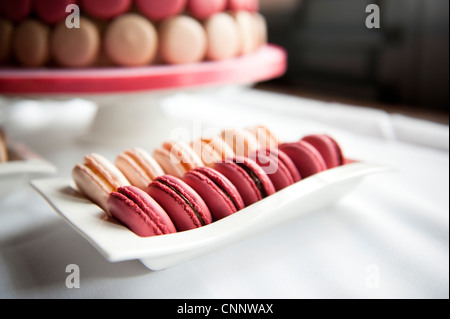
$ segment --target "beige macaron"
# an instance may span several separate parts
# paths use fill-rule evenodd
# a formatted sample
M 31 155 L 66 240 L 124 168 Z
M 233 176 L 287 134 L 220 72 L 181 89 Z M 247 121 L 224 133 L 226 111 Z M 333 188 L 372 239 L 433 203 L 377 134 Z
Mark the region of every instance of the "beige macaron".
M 227 129 L 222 131 L 221 137 L 233 150 L 236 156 L 240 156 L 247 157 L 251 154 L 259 149 L 260 145 L 254 134 L 246 130 L 236 129 Z
M 142 66 L 151 64 L 157 52 L 158 44 L 158 35 L 155 27 L 149 20 L 137 14 L 129 13 L 118 17 L 105 29 L 104 46 L 106 53 L 112 61 L 121 66 Z
M 60 66 L 69 67 L 87 67 L 92 65 L 97 60 L 100 50 L 100 33 L 96 25 L 91 21 L 84 17 L 80 17 L 80 28 L 68 28 L 65 23 L 65 21 L 60 22 L 53 31 L 51 39 L 51 49 L 52 55 L 55 60 Z
M 175 142 L 171 141 L 163 144 L 161 148 L 155 149 L 153 156 L 163 169 L 166 174 L 181 178 L 189 171 L 198 167 L 204 166 L 204 164 L 200 157 L 186 144 L 182 142 Z
M 201 23 L 191 17 L 182 15 L 164 20 L 159 27 L 160 45 L 160 55 L 164 62 L 171 64 L 183 64 L 194 63 L 202 61 L 205 57 L 207 49 L 207 38 L 206 33 Z
M 49 59 L 49 28 L 41 22 L 33 19 L 29 19 L 22 22 L 18 25 L 14 32 L 12 46 L 15 59 L 22 65 L 28 67 L 42 67 Z
M 215 163 L 229 158 L 233 158 L 235 155 L 233 150 L 222 138 L 214 136 L 215 137 L 203 137 L 191 143 L 191 147 L 201 158 L 205 165 L 212 168 Z
M 6 135 L 3 130 L 2 131 L 0 127 L 0 163 L 3 163 L 8 161 L 8 153 L 7 146 Z
M 236 20 L 227 13 L 217 13 L 209 18 L 204 22 L 204 26 L 207 36 L 208 46 L 206 56 L 207 59 L 215 61 L 230 59 L 238 55 L 240 47 L 240 38 Z
M 11 53 L 11 41 L 14 28 L 13 24 L 10 21 L 3 19 L 0 18 L 0 64 L 7 62 L 9 60 Z
M 238 11 L 232 13 L 238 27 L 240 38 L 240 46 L 239 55 L 245 55 L 254 52 L 259 46 L 260 40 L 260 36 L 258 30 L 258 26 L 254 14 L 250 12 L 246 11 Z

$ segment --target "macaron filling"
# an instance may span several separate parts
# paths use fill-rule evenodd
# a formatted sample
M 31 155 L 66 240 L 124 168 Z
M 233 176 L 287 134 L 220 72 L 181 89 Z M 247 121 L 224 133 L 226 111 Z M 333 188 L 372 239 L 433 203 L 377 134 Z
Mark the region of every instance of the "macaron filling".
M 167 187 L 173 191 L 191 208 L 201 225 L 201 226 L 205 226 L 207 224 L 199 211 L 191 201 L 180 191 L 173 185 L 170 183 L 162 179 L 158 179 L 158 182 Z
M 246 172 L 252 180 L 257 188 L 261 196 L 261 198 L 263 198 L 267 197 L 267 194 L 263 184 L 261 180 L 253 170 L 245 165 L 245 163 L 240 163 L 236 161 L 234 161 L 235 163 L 236 164 Z

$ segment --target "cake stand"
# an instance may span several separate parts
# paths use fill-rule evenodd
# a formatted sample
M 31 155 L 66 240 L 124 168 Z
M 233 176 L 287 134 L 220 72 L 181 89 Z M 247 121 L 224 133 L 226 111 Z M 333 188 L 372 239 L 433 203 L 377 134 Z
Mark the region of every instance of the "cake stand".
M 134 68 L 59 69 L 38 69 L 34 70 L 22 69 L 0 69 L 0 94 L 10 99 L 20 98 L 69 100 L 75 98 L 82 98 L 96 103 L 98 107 L 96 116 L 85 138 L 91 142 L 116 143 L 144 140 L 156 135 L 163 128 L 167 129 L 169 119 L 165 118 L 160 107 L 161 100 L 176 93 L 186 91 L 198 91 L 217 88 L 229 85 L 248 85 L 282 76 L 286 70 L 287 60 L 286 52 L 282 48 L 272 45 L 268 45 L 251 54 L 222 62 L 207 62 L 185 65 L 164 65 Z

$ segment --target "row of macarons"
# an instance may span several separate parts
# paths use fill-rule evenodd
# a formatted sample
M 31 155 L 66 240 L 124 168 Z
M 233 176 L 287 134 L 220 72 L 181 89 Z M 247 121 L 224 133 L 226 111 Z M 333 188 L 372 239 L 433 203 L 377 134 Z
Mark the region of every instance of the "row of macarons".
M 114 164 L 100 154 L 90 154 L 85 156 L 83 164 L 78 164 L 73 168 L 72 176 L 77 189 L 94 203 L 101 207 L 105 212 L 139 236 L 146 237 L 190 230 L 204 226 L 227 217 L 305 178 L 346 163 L 339 144 L 328 135 L 309 135 L 296 142 L 290 143 L 280 143 L 266 127 L 257 127 L 245 130 L 225 130 L 220 137 L 202 138 L 189 145 L 177 142 L 166 143 L 151 154 L 140 148 L 127 150 L 118 155 Z
M 267 43 L 267 33 L 266 20 L 259 12 L 240 11 L 218 12 L 202 22 L 187 15 L 179 15 L 164 20 L 156 24 L 139 14 L 133 13 L 123 14 L 108 22 L 99 22 L 84 16 L 80 17 L 80 28 L 69 28 L 62 22 L 53 27 L 34 19 L 27 19 L 15 25 L 6 20 L 0 18 L 0 64 L 17 65 L 29 67 L 55 66 L 73 68 L 96 66 L 122 66 L 133 67 L 154 64 L 181 64 L 196 63 L 205 60 L 220 61 L 251 53 Z
M 138 12 L 150 19 L 154 21 L 159 21 L 185 12 L 197 19 L 205 19 L 216 13 L 227 10 L 238 11 L 242 10 L 253 11 L 258 11 L 259 7 L 259 0 L 13 0 L 0 0 L 0 16 L 13 22 L 19 22 L 30 17 L 35 17 L 47 24 L 55 24 L 64 20 L 68 15 L 67 9 L 69 5 L 75 4 L 79 6 L 81 12 L 96 19 L 111 19 L 130 11 Z

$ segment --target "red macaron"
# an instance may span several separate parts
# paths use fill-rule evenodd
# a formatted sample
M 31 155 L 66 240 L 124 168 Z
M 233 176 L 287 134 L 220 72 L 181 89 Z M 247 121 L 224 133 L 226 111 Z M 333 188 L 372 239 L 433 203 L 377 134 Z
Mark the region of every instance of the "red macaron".
M 283 189 L 301 180 L 301 177 L 295 165 L 292 161 L 283 151 L 276 149 L 268 149 L 264 148 L 250 155 L 250 158 L 256 162 L 265 172 L 271 180 L 274 186 L 276 191 Z
M 7 0 L 0 0 L 0 17 L 5 17 L 5 18 L 14 22 L 18 22 L 23 20 L 27 18 L 30 14 L 32 10 L 32 0 L 13 0 L 15 1 Z
M 112 192 L 108 200 L 108 209 L 112 216 L 132 231 L 138 236 L 145 237 L 175 233 L 176 229 L 168 215 L 161 206 L 146 193 L 138 188 L 133 186 L 120 187 L 117 192 Z
M 327 169 L 326 163 L 319 151 L 310 144 L 304 141 L 293 143 L 288 143 L 280 145 L 279 149 L 285 153 L 292 160 L 296 167 L 302 178 L 306 178 L 321 172 Z
M 189 0 L 187 8 L 190 15 L 197 19 L 206 19 L 217 13 L 222 12 L 227 8 L 227 0 Z
M 344 164 L 344 157 L 341 149 L 338 143 L 334 139 L 327 135 L 310 135 L 303 138 L 302 140 L 310 144 L 317 149 L 322 156 L 326 164 L 328 169 L 334 168 L 340 166 Z
M 251 205 L 266 197 L 275 193 L 275 189 L 269 177 L 264 171 L 256 162 L 249 158 L 243 157 L 236 157 L 233 159 L 227 159 L 214 165 L 214 169 L 221 173 L 233 183 L 243 199 L 245 206 Z
M 126 12 L 128 12 L 132 4 L 132 0 L 94 0 L 96 1 L 88 0 L 79 0 L 81 6 L 84 11 L 93 17 L 100 19 L 110 19 L 115 17 Z
M 259 10 L 259 0 L 228 0 L 228 9 L 232 11 L 238 11 L 242 10 L 255 12 Z
M 135 0 L 136 8 L 137 6 L 138 11 L 148 18 L 155 21 L 160 21 L 173 16 L 177 15 L 181 13 L 185 10 L 188 0 Z
M 244 208 L 244 203 L 241 196 L 235 186 L 223 175 L 214 169 L 207 167 L 199 167 L 185 174 L 183 180 L 197 192 L 203 199 L 207 205 L 212 215 L 214 221 L 216 221 L 231 215 Z
M 49 24 L 55 24 L 67 18 L 70 13 L 66 12 L 67 6 L 73 4 L 77 4 L 77 0 L 34 0 L 34 9 L 37 14 L 41 20 Z
M 212 221 L 212 217 L 208 207 L 199 194 L 183 181 L 178 178 L 169 175 L 165 175 L 158 178 L 149 185 L 147 189 L 147 193 L 158 202 L 167 213 L 173 222 L 178 231 L 184 231 L 201 227 L 210 224 Z

